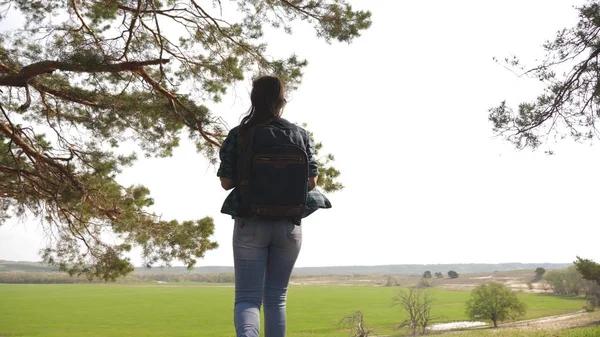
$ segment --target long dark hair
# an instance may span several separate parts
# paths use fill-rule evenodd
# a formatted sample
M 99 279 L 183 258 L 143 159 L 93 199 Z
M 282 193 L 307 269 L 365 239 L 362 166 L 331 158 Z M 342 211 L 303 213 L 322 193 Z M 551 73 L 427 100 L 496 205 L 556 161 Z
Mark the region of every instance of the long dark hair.
M 261 124 L 265 124 L 272 120 L 280 118 L 286 103 L 285 94 L 285 90 L 283 82 L 277 77 L 273 76 L 263 76 L 254 80 L 250 97 L 251 99 L 251 107 L 245 117 L 241 120 L 239 133 L 240 139 L 240 153 L 239 168 L 241 173 L 243 161 L 243 154 L 248 143 L 248 132 L 251 128 Z
M 263 76 L 255 80 L 254 79 L 251 94 L 251 107 L 248 113 L 242 120 L 240 124 L 242 131 L 246 131 L 252 127 L 280 117 L 284 106 L 286 102 L 285 97 L 285 90 L 283 82 L 279 78 L 272 76 Z

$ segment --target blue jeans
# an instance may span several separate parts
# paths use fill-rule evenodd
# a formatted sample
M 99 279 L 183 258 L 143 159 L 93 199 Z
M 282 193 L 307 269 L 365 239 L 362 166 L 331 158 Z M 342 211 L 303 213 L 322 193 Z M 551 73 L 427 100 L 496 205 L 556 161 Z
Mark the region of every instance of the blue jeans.
M 288 220 L 266 221 L 262 220 L 237 218 L 235 222 L 235 227 L 233 237 L 233 245 L 235 272 L 235 297 L 234 320 L 237 337 L 258 337 L 260 329 L 260 309 L 264 298 L 264 311 L 265 337 L 284 337 L 286 332 L 286 302 L 288 285 L 293 268 L 300 251 L 302 236 L 301 228 Z

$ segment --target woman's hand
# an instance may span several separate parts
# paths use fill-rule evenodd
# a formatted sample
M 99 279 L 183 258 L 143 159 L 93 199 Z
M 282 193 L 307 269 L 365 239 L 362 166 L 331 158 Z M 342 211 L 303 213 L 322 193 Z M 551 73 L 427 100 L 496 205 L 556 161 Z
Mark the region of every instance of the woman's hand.
M 231 179 L 222 177 L 220 177 L 220 179 L 221 185 L 224 190 L 229 190 L 235 187 L 235 181 Z
M 309 177 L 308 180 L 308 190 L 310 191 L 314 189 L 317 186 L 318 176 L 313 176 L 315 177 Z

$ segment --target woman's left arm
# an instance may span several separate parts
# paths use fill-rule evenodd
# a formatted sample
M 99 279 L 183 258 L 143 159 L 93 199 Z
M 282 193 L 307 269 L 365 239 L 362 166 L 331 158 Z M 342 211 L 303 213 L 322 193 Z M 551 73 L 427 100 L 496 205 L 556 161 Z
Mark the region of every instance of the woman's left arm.
M 309 134 L 305 131 L 305 146 L 308 159 L 309 169 L 308 187 L 309 191 L 314 189 L 318 183 L 318 163 L 314 157 L 315 151 L 314 144 L 313 144 Z
M 224 190 L 229 190 L 235 187 L 235 179 L 237 172 L 237 160 L 238 154 L 237 147 L 237 128 L 233 128 L 229 133 L 223 142 L 219 152 L 220 164 L 217 174 L 220 179 L 221 185 Z

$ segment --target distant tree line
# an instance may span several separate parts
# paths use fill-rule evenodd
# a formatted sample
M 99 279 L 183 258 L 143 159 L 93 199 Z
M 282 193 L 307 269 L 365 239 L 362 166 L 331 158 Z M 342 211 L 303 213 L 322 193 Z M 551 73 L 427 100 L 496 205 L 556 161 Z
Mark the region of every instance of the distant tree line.
M 48 273 L 34 272 L 2 272 L 0 275 L 0 283 L 13 283 L 36 284 L 62 284 L 85 283 L 91 283 L 86 277 L 78 277 L 76 276 L 72 277 L 65 273 L 52 272 Z M 124 281 L 130 277 L 119 279 L 119 282 L 126 282 Z M 95 281 L 92 283 L 98 283 L 101 281 Z
M 456 271 L 452 270 L 451 270 L 447 273 L 448 275 L 448 277 L 452 279 L 460 277 L 459 276 L 459 275 Z M 422 278 L 426 279 L 430 279 L 433 277 L 431 272 L 430 270 L 424 272 Z M 433 275 L 435 275 L 436 278 L 440 279 L 444 277 L 444 274 L 440 272 L 435 272 Z
M 171 283 L 186 282 L 215 283 L 234 283 L 234 274 L 226 272 L 219 273 L 215 272 L 211 273 L 169 273 L 169 269 L 164 273 L 157 273 L 151 269 L 130 274 L 124 277 L 117 279 L 115 283 L 140 283 L 163 282 L 173 282 Z M 67 284 L 76 283 L 90 283 L 90 281 L 84 276 L 75 276 L 71 277 L 68 273 L 49 271 L 31 272 L 33 271 L 0 271 L 0 283 L 37 283 L 42 284 L 63 283 Z M 317 277 L 330 277 L 341 281 L 346 280 L 359 279 L 373 277 L 373 275 L 354 273 L 344 275 L 338 275 L 334 274 L 326 275 L 292 275 L 292 279 L 300 281 Z M 104 283 L 103 279 L 91 282 L 92 283 Z M 400 285 L 395 283 L 392 285 Z
M 177 283 L 188 282 L 211 283 L 234 283 L 234 273 L 204 274 L 189 274 L 130 274 L 117 280 L 116 283 L 143 283 L 162 282 Z M 99 280 L 95 280 L 91 281 L 87 278 L 83 276 L 74 276 L 72 277 L 65 273 L 54 272 L 46 273 L 22 272 L 0 272 L 0 283 L 15 283 L 38 284 L 62 284 L 85 283 L 102 283 L 105 281 Z

